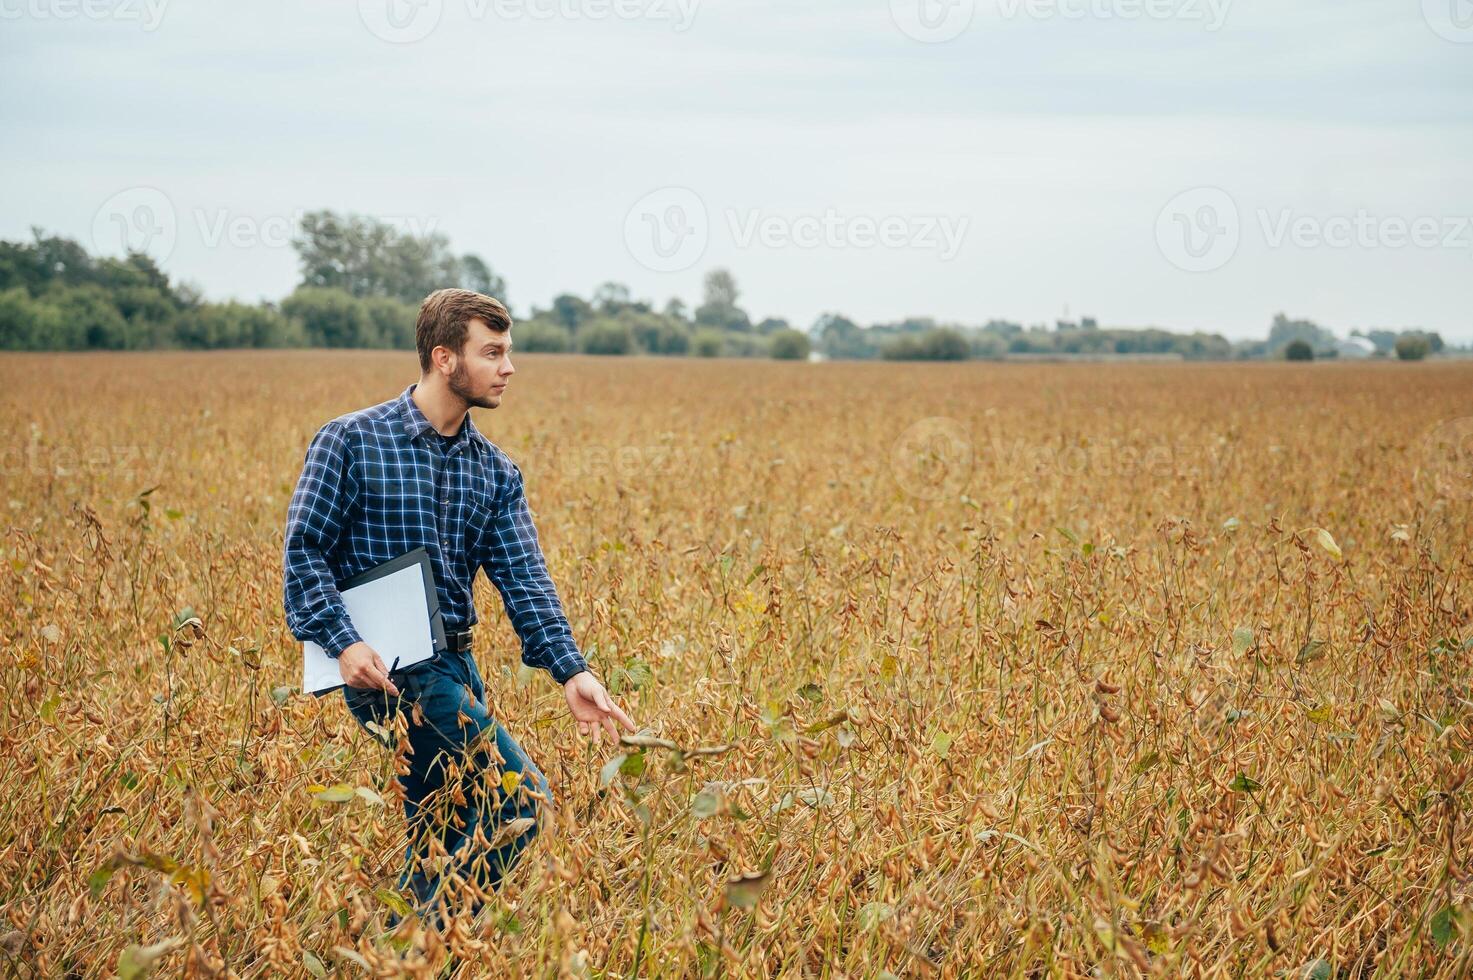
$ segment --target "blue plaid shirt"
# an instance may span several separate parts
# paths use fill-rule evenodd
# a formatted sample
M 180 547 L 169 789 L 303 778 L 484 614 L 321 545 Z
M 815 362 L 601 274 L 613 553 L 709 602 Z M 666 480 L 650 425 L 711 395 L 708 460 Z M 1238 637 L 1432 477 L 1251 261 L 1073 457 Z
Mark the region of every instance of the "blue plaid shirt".
M 455 438 L 441 437 L 412 399 L 413 383 L 395 399 L 330 420 L 313 436 L 288 511 L 284 545 L 284 602 L 288 626 L 297 640 L 313 640 L 334 658 L 360 637 L 347 615 L 336 582 L 423 545 L 431 557 L 440 606 L 447 630 L 464 630 L 478 622 L 471 591 L 476 571 L 482 567 L 498 590 L 521 642 L 523 663 L 548 670 L 560 684 L 588 667 L 573 639 L 559 596 L 549 575 L 526 499 L 521 469 L 476 429 L 468 413 Z

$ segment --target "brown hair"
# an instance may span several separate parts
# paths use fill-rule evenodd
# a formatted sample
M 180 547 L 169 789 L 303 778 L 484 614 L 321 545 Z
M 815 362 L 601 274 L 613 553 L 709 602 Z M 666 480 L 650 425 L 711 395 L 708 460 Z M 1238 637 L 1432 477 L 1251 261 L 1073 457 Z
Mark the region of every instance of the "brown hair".
M 493 332 L 503 333 L 512 327 L 512 319 L 505 306 L 497 299 L 471 290 L 456 288 L 443 288 L 430 293 L 421 304 L 416 325 L 416 344 L 422 371 L 428 371 L 431 363 L 430 352 L 438 345 L 459 353 L 463 351 L 468 332 L 468 324 L 471 319 L 482 319 Z

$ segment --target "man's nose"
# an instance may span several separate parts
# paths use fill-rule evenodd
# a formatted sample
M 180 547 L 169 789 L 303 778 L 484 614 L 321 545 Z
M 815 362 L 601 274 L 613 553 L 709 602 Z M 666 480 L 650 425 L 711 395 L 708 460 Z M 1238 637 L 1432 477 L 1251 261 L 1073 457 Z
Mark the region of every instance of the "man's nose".
M 515 373 L 515 369 L 509 356 L 508 356 L 503 359 L 502 369 L 500 373 L 504 376 L 509 376 Z

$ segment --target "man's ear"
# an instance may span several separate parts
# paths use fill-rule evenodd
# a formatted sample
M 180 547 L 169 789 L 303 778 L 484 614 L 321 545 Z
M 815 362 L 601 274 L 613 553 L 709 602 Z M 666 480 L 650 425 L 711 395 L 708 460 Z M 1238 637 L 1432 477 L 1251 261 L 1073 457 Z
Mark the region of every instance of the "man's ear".
M 447 376 L 454 371 L 454 353 L 444 346 L 437 346 L 431 352 L 432 363 L 439 372 Z

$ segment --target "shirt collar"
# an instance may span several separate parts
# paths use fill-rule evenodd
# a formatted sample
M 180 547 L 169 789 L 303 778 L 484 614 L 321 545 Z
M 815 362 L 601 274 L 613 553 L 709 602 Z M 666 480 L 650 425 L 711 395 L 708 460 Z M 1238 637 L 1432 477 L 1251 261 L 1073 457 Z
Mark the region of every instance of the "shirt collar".
M 398 407 L 404 429 L 411 442 L 428 431 L 433 431 L 433 427 L 411 396 L 418 382 L 409 385 L 399 397 Z M 486 449 L 490 448 L 489 441 L 477 430 L 468 411 L 460 430 L 454 440 L 453 446 L 464 446 L 468 440 Z

